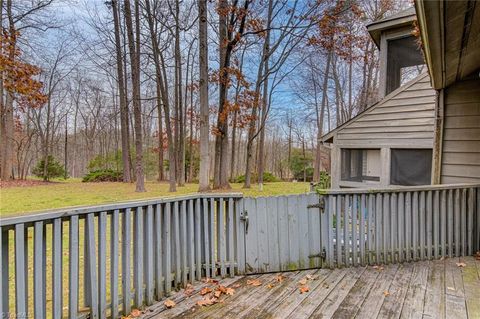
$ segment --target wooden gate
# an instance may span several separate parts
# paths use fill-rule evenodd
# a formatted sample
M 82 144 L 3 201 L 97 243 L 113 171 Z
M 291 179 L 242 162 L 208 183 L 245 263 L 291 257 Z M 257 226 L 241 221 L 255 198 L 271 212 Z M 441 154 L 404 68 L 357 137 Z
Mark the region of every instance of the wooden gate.
M 326 228 L 325 214 L 320 214 L 319 203 L 319 194 L 303 194 L 286 196 L 250 198 L 243 198 L 244 207 L 246 259 L 245 269 L 247 273 L 260 273 L 301 269 L 318 268 L 322 266 L 322 262 L 325 253 L 322 248 L 326 238 L 321 231 L 322 227 Z

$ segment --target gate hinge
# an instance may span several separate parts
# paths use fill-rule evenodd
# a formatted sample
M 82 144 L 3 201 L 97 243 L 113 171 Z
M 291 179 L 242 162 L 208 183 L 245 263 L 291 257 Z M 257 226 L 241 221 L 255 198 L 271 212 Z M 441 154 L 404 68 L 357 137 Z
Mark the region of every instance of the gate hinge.
M 248 212 L 249 211 L 245 210 L 244 211 L 240 213 L 240 220 L 244 222 L 245 222 L 245 234 L 249 233 L 248 232 L 249 223 Z
M 321 258 L 323 260 L 327 259 L 326 258 L 326 252 L 324 247 L 321 252 L 317 254 L 307 256 L 310 258 Z
M 308 205 L 307 208 L 319 208 L 321 213 L 324 213 L 325 206 L 325 202 L 324 198 L 320 198 L 319 201 L 319 203 L 315 204 Z

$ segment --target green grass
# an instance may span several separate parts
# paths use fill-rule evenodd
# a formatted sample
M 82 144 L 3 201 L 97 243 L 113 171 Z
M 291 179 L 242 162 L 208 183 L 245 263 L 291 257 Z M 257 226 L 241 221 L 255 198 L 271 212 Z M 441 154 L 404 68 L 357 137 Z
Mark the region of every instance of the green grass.
M 56 181 L 50 184 L 24 187 L 12 187 L 0 189 L 0 217 L 8 217 L 71 206 L 100 204 L 130 200 L 175 196 L 196 193 L 198 188 L 198 184 L 188 184 L 183 187 L 179 187 L 176 193 L 168 193 L 168 184 L 164 183 L 150 182 L 146 183 L 147 193 L 135 193 L 135 184 L 115 183 L 83 183 L 77 179 L 70 179 L 66 181 Z M 242 189 L 243 184 L 232 184 L 232 192 L 242 192 L 246 196 L 266 196 L 288 194 L 297 194 L 309 192 L 309 183 L 297 183 L 279 182 L 265 184 L 262 192 L 256 184 L 250 189 Z M 47 267 L 46 276 L 47 294 L 46 298 L 47 318 L 51 318 L 52 304 L 52 230 L 52 225 L 47 225 L 46 232 L 46 261 Z M 33 227 L 27 228 L 28 246 L 27 260 L 28 270 L 28 305 L 29 313 L 33 312 L 33 253 Z M 15 312 L 15 291 L 14 287 L 15 273 L 15 261 L 14 236 L 10 233 L 9 244 L 9 278 L 10 310 Z M 63 246 L 62 251 L 62 266 L 63 289 L 68 291 L 69 271 L 68 273 L 69 257 L 68 246 L 69 242 L 68 227 L 65 223 L 62 235 Z M 84 252 L 83 248 L 84 242 L 83 237 L 84 221 L 81 219 L 79 226 L 80 239 L 79 244 L 79 258 L 81 267 L 79 273 L 79 295 L 83 298 L 83 268 Z M 107 278 L 109 278 L 111 252 L 107 248 L 106 263 Z M 110 247 L 110 223 L 107 223 L 107 240 L 106 247 Z M 107 279 L 107 302 L 110 297 L 110 281 Z M 68 294 L 65 293 L 63 297 L 64 306 L 68 305 Z M 121 275 L 118 280 L 121 288 Z M 96 240 L 98 240 L 98 234 L 95 234 Z M 121 263 L 119 270 L 121 274 Z
M 76 206 L 94 205 L 124 201 L 176 196 L 196 193 L 198 189 L 198 184 L 188 184 L 182 187 L 178 187 L 175 193 L 168 192 L 168 183 L 146 182 L 147 193 L 135 193 L 135 184 L 109 182 L 101 183 L 83 183 L 78 179 L 70 179 L 65 181 L 56 181 L 49 184 L 24 187 L 8 187 L 0 190 L 0 217 L 7 217 L 47 210 Z M 309 183 L 276 182 L 265 184 L 262 192 L 256 184 L 249 189 L 243 189 L 241 184 L 231 184 L 232 188 L 231 192 L 241 192 L 246 196 L 266 196 L 288 194 L 297 194 L 309 192 Z

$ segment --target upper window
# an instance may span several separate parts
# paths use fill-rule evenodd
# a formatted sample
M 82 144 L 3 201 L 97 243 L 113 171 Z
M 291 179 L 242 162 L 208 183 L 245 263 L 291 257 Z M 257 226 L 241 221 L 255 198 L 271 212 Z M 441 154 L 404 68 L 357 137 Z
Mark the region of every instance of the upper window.
M 427 185 L 431 184 L 432 151 L 431 149 L 391 149 L 391 179 L 390 183 L 396 185 L 412 186 L 415 185 Z
M 380 149 L 341 149 L 341 179 L 344 181 L 354 181 L 358 182 L 369 181 L 380 181 Z

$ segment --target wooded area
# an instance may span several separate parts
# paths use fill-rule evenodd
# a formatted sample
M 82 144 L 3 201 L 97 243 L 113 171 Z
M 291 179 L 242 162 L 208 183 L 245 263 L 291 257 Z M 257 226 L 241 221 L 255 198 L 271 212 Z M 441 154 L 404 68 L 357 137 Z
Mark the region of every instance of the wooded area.
M 136 183 L 136 192 L 145 192 L 145 179 L 169 182 L 171 192 L 188 182 L 199 182 L 200 190 L 229 188 L 229 181 L 243 182 L 246 188 L 272 180 L 321 180 L 322 160 L 320 136 L 346 121 L 377 100 L 378 59 L 375 45 L 366 31 L 365 24 L 390 14 L 409 4 L 390 0 L 308 0 L 302 1 L 272 0 L 131 0 L 70 3 L 62 0 L 0 0 L 2 34 L 0 52 L 1 180 L 24 179 L 33 174 L 48 180 L 53 176 L 102 178 Z

